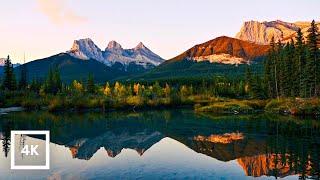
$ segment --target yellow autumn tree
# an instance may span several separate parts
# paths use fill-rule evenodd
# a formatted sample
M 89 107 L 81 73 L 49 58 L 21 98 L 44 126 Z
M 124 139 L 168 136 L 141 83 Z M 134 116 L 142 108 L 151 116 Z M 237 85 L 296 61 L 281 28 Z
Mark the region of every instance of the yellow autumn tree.
M 104 91 L 103 90 L 104 95 L 109 96 L 111 96 L 111 89 L 109 83 L 107 82 L 105 86 Z
M 169 97 L 171 92 L 171 90 L 170 86 L 166 83 L 165 87 L 163 91 L 164 91 L 165 97 Z
M 180 93 L 182 97 L 184 97 L 188 96 L 188 90 L 187 86 L 184 85 L 180 87 Z
M 124 85 L 123 85 L 118 82 L 116 82 L 114 86 L 114 94 L 119 97 L 123 97 L 126 93 L 126 89 Z
M 82 92 L 83 90 L 83 85 L 79 82 L 76 80 L 75 79 L 72 83 L 72 85 L 73 89 L 77 92 Z
M 134 84 L 133 89 L 135 95 L 139 95 L 141 86 L 138 82 L 137 84 Z

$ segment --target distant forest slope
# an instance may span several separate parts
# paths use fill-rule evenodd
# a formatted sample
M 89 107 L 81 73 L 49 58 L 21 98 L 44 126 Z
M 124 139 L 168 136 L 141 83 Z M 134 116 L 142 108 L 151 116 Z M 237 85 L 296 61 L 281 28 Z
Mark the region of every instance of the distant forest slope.
M 206 79 L 211 78 L 214 76 L 221 76 L 229 78 L 244 78 L 245 70 L 249 65 L 246 64 L 234 65 L 215 63 L 206 62 L 206 61 L 202 62 L 198 62 L 187 60 L 178 61 L 174 60 L 170 60 L 157 67 L 143 74 L 131 77 L 126 77 L 125 80 L 130 81 L 153 81 L 171 79 Z M 251 68 L 254 73 L 262 74 L 263 70 L 263 62 L 264 58 L 255 59 L 255 63 L 250 65 Z
M 62 53 L 50 57 L 38 60 L 33 61 L 26 63 L 28 80 L 30 81 L 35 78 L 36 79 L 45 79 L 48 73 L 49 69 L 56 66 L 59 70 L 61 78 L 63 81 L 68 83 L 74 80 L 86 80 L 89 74 L 93 75 L 96 82 L 104 82 L 111 79 L 129 74 L 125 72 L 115 68 L 109 67 L 95 60 L 80 60 L 69 55 L 64 53 Z M 19 73 L 21 69 L 21 65 L 15 69 L 15 73 L 19 79 Z

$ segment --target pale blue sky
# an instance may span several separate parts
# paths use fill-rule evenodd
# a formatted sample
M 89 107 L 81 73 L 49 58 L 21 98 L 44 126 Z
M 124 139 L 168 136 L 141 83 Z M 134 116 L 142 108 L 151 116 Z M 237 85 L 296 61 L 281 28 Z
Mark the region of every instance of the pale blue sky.
M 74 39 L 89 37 L 103 50 L 110 40 L 116 40 L 125 48 L 131 48 L 135 46 L 141 41 L 154 52 L 165 58 L 172 58 L 194 45 L 214 38 L 223 35 L 234 37 L 239 30 L 244 21 L 252 20 L 267 21 L 279 19 L 287 22 L 319 20 L 320 10 L 320 0 L 314 0 L 241 0 L 223 0 L 219 1 L 209 0 L 108 0 L 101 1 L 94 0 L 12 0 L 1 2 L 0 19 L 0 57 L 5 57 L 10 54 L 15 63 L 22 59 L 25 51 L 27 61 L 52 55 L 70 49 Z

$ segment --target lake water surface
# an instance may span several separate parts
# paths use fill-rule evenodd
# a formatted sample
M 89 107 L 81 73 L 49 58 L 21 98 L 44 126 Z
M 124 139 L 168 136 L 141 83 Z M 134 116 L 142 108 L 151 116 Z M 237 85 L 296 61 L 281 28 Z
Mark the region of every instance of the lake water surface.
M 309 178 L 319 178 L 320 160 L 320 121 L 312 119 L 302 119 L 266 114 L 253 115 L 221 116 L 209 114 L 198 114 L 186 109 L 166 110 L 136 112 L 89 113 L 79 114 L 68 113 L 60 114 L 52 114 L 44 112 L 26 112 L 12 113 L 0 116 L 0 136 L 1 140 L 0 155 L 0 179 L 186 179 L 250 179 L 254 178 L 267 179 L 284 178 L 288 179 Z M 51 135 L 50 144 L 50 170 L 10 170 L 10 130 L 50 130 Z M 26 142 L 44 143 L 41 137 L 33 136 L 20 137 Z

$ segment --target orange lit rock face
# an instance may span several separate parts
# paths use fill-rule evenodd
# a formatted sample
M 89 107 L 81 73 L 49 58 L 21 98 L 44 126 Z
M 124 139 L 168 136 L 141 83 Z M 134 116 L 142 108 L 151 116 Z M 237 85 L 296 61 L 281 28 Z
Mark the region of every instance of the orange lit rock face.
M 295 168 L 291 168 L 295 166 L 292 162 L 291 166 L 289 160 L 290 159 L 290 155 L 286 154 L 262 154 L 264 155 L 260 155 L 248 157 L 244 157 L 237 159 L 238 164 L 242 167 L 245 172 L 246 175 L 249 176 L 257 177 L 265 175 L 270 176 L 285 177 L 285 176 L 297 174 L 294 169 Z M 307 174 L 308 175 L 310 174 L 311 164 L 310 162 L 307 162 L 306 168 Z M 285 159 L 285 161 L 282 160 Z
M 197 61 L 204 61 L 206 60 L 210 62 L 216 62 L 226 64 L 245 64 L 243 63 L 249 64 L 253 59 L 258 57 L 265 56 L 269 49 L 269 45 L 263 45 L 257 44 L 250 42 L 228 37 L 224 36 L 219 37 L 204 43 L 196 45 L 183 53 L 173 58 L 172 60 L 177 61 L 185 59 L 191 59 Z
M 214 143 L 217 143 L 228 144 L 232 142 L 244 139 L 244 137 L 242 133 L 226 133 L 222 135 L 211 135 L 207 137 L 199 135 L 195 137 L 194 136 L 194 140 L 199 141 L 206 141 Z

